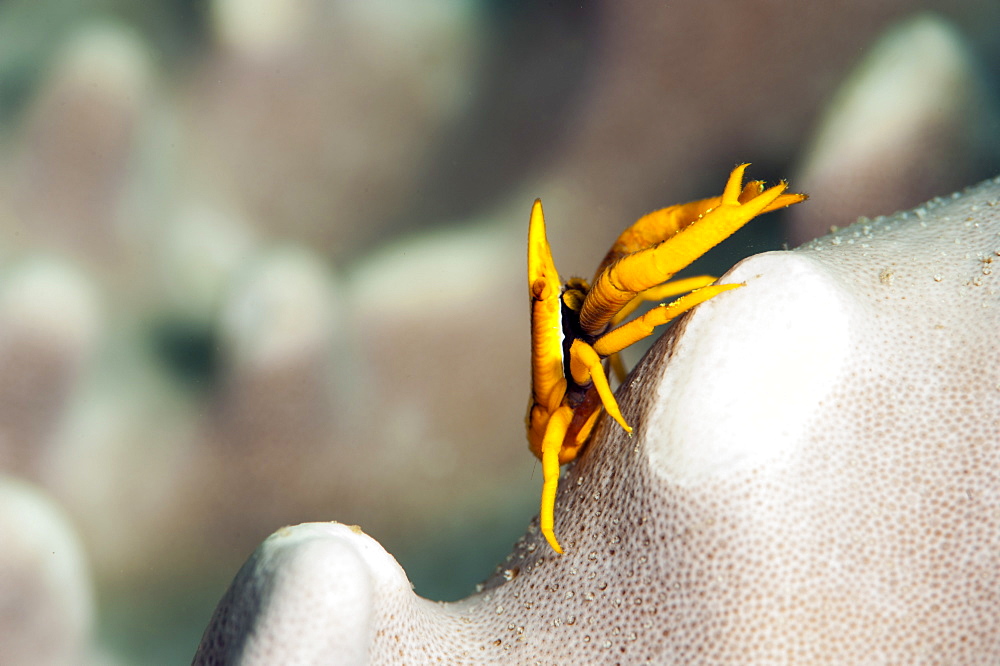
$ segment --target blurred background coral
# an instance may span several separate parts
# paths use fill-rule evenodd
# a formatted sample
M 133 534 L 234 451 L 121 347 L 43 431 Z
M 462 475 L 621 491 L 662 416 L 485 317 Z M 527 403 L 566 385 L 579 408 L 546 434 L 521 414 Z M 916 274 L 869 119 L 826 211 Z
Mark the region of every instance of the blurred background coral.
M 721 273 L 743 256 L 804 241 L 858 217 L 889 213 L 1000 173 L 1000 6 L 993 0 L 796 3 L 780 0 L 734 3 L 556 2 L 221 0 L 198 2 L 12 0 L 0 6 L 0 554 L 0 664 L 165 664 L 189 661 L 216 602 L 252 548 L 283 524 L 332 520 L 359 525 L 399 559 L 422 596 L 459 599 L 490 573 L 536 512 L 541 472 L 527 449 L 523 421 L 528 392 L 528 341 L 524 243 L 531 200 L 543 197 L 557 264 L 568 274 L 589 275 L 619 231 L 649 209 L 718 193 L 732 165 L 751 160 L 753 178 L 786 179 L 813 198 L 793 214 L 758 220 L 692 270 Z

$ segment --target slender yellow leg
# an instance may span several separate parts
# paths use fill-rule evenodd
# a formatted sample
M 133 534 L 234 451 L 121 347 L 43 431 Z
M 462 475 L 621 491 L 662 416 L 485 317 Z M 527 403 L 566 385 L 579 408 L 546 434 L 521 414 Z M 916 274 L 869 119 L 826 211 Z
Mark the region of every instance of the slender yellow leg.
M 567 405 L 562 405 L 551 416 L 548 423 L 542 445 L 542 460 L 543 482 L 540 510 L 540 528 L 547 541 L 556 553 L 562 553 L 563 551 L 554 534 L 554 507 L 560 473 L 559 454 L 567 431 L 573 416 L 573 409 Z
M 682 204 L 678 204 L 654 211 L 641 217 L 620 235 L 607 254 L 595 273 L 594 281 L 603 270 L 622 257 L 652 246 L 670 238 L 684 228 L 695 222 L 721 202 L 722 196 L 717 196 Z M 790 193 L 783 194 L 763 209 L 762 213 L 770 212 L 803 201 L 807 195 Z M 743 204 L 764 192 L 764 181 L 749 181 L 740 193 L 739 200 Z
M 708 275 L 701 275 L 664 283 L 641 292 L 622 308 L 610 321 L 610 326 L 615 326 L 628 317 L 644 302 L 659 301 L 705 287 L 715 281 L 716 277 Z
M 601 272 L 588 293 L 580 312 L 580 323 L 584 331 L 595 335 L 603 330 L 618 311 L 639 293 L 667 280 L 752 219 L 777 203 L 788 184 L 782 183 L 766 190 L 744 202 L 739 199 L 745 193 L 741 185 L 746 164 L 734 168 L 727 182 L 718 205 L 707 211 L 698 219 L 656 246 L 625 256 Z M 788 198 L 790 204 L 803 198 L 799 196 Z M 755 186 L 748 189 L 751 195 L 757 190 Z
M 642 303 L 653 301 L 661 301 L 667 298 L 702 288 L 712 283 L 716 278 L 709 275 L 702 275 L 669 282 L 646 290 L 640 293 L 621 309 L 609 322 L 609 326 L 614 327 L 631 315 Z M 613 353 L 607 357 L 614 376 L 620 382 L 624 382 L 627 373 L 623 362 L 619 353 Z
M 678 204 L 654 211 L 643 216 L 622 233 L 610 249 L 595 273 L 595 279 L 606 268 L 624 256 L 649 247 L 669 238 L 701 217 L 706 212 L 717 205 L 722 198 L 718 196 L 682 204 Z
M 606 333 L 594 342 L 593 349 L 599 356 L 607 356 L 618 352 L 652 334 L 657 326 L 664 324 L 696 306 L 722 292 L 743 286 L 738 284 L 725 284 L 708 286 L 690 293 L 666 305 L 662 305 L 651 310 L 642 316 Z
M 766 190 L 746 203 L 739 203 L 739 182 L 731 177 L 719 206 L 704 215 L 702 219 L 686 228 L 668 240 L 652 249 L 649 268 L 656 275 L 672 275 L 688 265 L 758 215 L 784 192 L 788 184 L 782 183 Z M 742 174 L 742 167 L 733 171 L 734 176 Z
M 600 397 L 605 410 L 618 422 L 625 431 L 631 433 L 632 429 L 624 420 L 610 387 L 602 365 L 602 359 L 594 349 L 584 341 L 577 338 L 570 347 L 570 370 L 575 382 L 582 385 L 592 381 Z
M 615 378 L 619 383 L 623 383 L 628 375 L 620 353 L 614 353 L 607 357 L 613 374 Z

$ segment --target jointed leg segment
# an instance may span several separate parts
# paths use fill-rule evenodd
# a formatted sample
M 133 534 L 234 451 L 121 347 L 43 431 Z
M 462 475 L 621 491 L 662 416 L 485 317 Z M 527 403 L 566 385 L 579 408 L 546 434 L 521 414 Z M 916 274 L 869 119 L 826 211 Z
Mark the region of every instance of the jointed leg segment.
M 670 303 L 656 307 L 640 317 L 606 333 L 593 343 L 593 350 L 602 358 L 618 352 L 651 335 L 656 327 L 666 323 L 720 293 L 742 286 L 738 284 L 725 284 L 708 286 L 694 291 Z
M 573 416 L 572 408 L 567 405 L 563 405 L 550 415 L 542 446 L 542 461 L 543 483 L 539 521 L 541 530 L 547 541 L 558 554 L 563 552 L 554 534 L 554 506 L 560 472 L 560 466 L 559 455 L 565 435 Z
M 664 282 L 766 209 L 779 202 L 787 185 L 783 182 L 743 201 L 742 177 L 747 164 L 733 169 L 718 204 L 672 236 L 654 246 L 625 256 L 603 270 L 595 280 L 580 311 L 580 324 L 584 331 L 595 335 L 603 330 L 617 313 L 641 292 Z M 786 205 L 802 199 L 800 195 L 789 195 Z M 758 187 L 747 188 L 752 195 Z
M 711 284 L 717 278 L 709 275 L 701 275 L 664 283 L 641 292 L 622 308 L 609 322 L 609 327 L 615 327 L 629 316 L 640 306 L 646 302 L 659 301 L 705 287 Z M 619 382 L 623 382 L 627 374 L 619 352 L 614 352 L 607 357 L 614 375 Z
M 650 288 L 640 292 L 611 319 L 610 326 L 615 326 L 632 314 L 639 306 L 646 302 L 661 301 L 671 297 L 687 293 L 710 285 L 717 278 L 709 275 L 700 275 L 668 282 Z
M 602 364 L 603 360 L 592 346 L 577 338 L 570 347 L 570 367 L 573 378 L 576 383 L 582 385 L 592 382 L 598 393 L 605 409 L 621 426 L 627 432 L 631 433 L 632 429 L 624 420 L 610 387 Z

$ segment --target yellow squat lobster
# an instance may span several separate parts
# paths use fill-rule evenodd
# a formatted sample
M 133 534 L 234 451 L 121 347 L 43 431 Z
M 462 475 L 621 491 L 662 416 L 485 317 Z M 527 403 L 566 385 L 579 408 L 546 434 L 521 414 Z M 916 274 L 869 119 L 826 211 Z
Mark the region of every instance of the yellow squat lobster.
M 668 207 L 643 216 L 621 234 L 600 265 L 591 284 L 577 277 L 561 283 L 552 258 L 540 200 L 535 200 L 531 213 L 528 243 L 528 281 L 531 303 L 532 391 L 526 420 L 530 450 L 542 461 L 543 481 L 540 514 L 541 531 L 556 553 L 563 553 L 554 533 L 554 506 L 561 465 L 574 460 L 587 440 L 603 407 L 629 434 L 633 429 L 626 423 L 610 388 L 603 363 L 606 358 L 618 369 L 617 353 L 649 335 L 659 326 L 720 293 L 741 286 L 737 284 L 709 285 L 715 279 L 706 275 L 668 283 L 674 275 L 758 215 L 803 201 L 804 194 L 785 193 L 786 182 L 765 190 L 763 181 L 752 181 L 741 187 L 746 163 L 733 169 L 721 196 Z M 623 325 L 617 326 L 643 302 L 657 300 L 690 292 Z

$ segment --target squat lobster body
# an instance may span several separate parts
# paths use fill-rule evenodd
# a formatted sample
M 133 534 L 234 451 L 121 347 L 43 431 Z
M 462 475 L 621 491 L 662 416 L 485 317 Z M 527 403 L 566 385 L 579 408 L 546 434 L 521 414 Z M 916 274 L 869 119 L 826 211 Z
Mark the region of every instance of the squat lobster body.
M 704 276 L 668 282 L 677 273 L 756 216 L 805 200 L 805 194 L 785 194 L 786 182 L 765 190 L 762 181 L 752 181 L 741 187 L 746 163 L 732 170 L 722 195 L 658 210 L 643 217 L 622 233 L 601 263 L 591 284 L 577 278 L 561 283 L 547 241 L 541 201 L 536 199 L 531 212 L 528 243 L 528 281 L 531 303 L 532 389 L 526 421 L 530 450 L 542 461 L 543 483 L 540 513 L 541 531 L 557 554 L 563 551 L 554 535 L 554 505 L 561 465 L 574 460 L 584 446 L 602 409 L 630 433 L 609 385 L 603 364 L 606 358 L 616 365 L 618 352 L 653 333 L 653 329 L 722 292 L 741 285 L 709 285 L 715 278 Z M 618 326 L 641 302 L 657 300 L 690 292 L 623 325 Z

